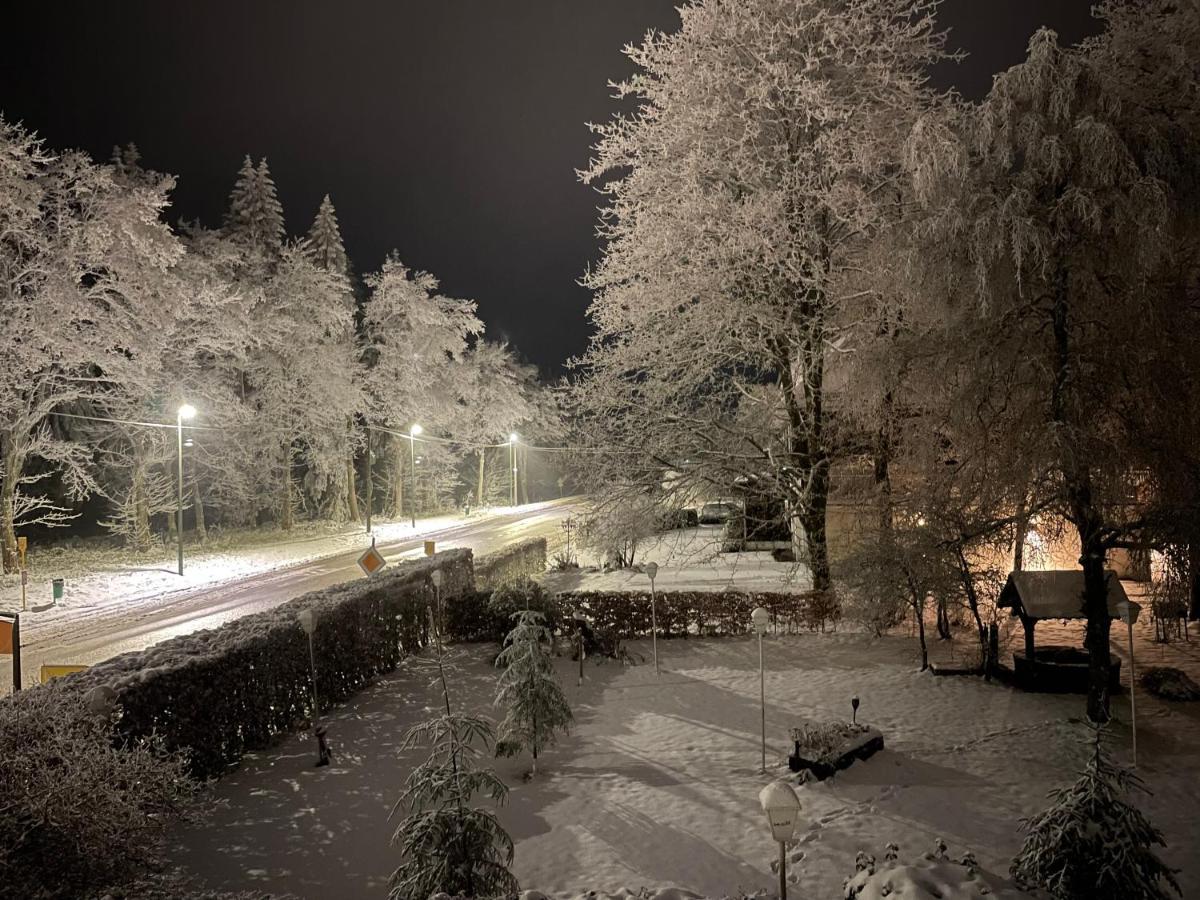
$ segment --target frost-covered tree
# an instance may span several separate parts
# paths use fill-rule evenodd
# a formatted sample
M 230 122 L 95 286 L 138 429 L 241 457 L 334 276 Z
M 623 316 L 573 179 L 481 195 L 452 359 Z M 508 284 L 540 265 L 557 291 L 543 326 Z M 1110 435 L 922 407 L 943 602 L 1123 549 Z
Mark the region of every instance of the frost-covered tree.
M 419 423 L 430 437 L 449 431 L 454 421 L 467 374 L 462 362 L 469 340 L 483 331 L 483 325 L 475 313 L 475 302 L 444 297 L 439 291 L 437 279 L 427 273 L 410 271 L 393 253 L 379 271 L 365 278 L 370 294 L 364 308 L 362 357 L 370 412 L 374 422 L 406 433 L 413 423 Z M 407 438 L 381 433 L 380 444 L 389 460 L 382 473 L 387 476 L 387 511 L 394 517 L 403 516 L 406 472 L 412 456 Z
M 987 472 L 1026 472 L 1030 476 L 1029 502 L 1069 521 L 1079 541 L 1085 583 L 1086 641 L 1092 666 L 1087 714 L 1096 722 L 1108 717 L 1109 626 L 1104 569 L 1108 550 L 1144 541 L 1146 472 L 1169 406 L 1161 402 L 1156 363 L 1164 348 L 1162 326 L 1179 320 L 1178 296 L 1157 283 L 1172 256 L 1187 195 L 1168 130 L 1123 98 L 1110 81 L 1103 38 L 1075 48 L 1061 47 L 1054 33 L 1042 29 L 1031 38 L 1027 60 L 996 77 L 991 94 L 950 129 L 929 131 L 910 151 L 917 193 L 931 215 L 929 264 L 946 267 L 948 290 L 909 310 L 909 326 L 926 334 L 922 363 L 948 387 L 938 430 L 949 460 L 972 459 Z
M 280 253 L 285 237 L 284 215 L 266 159 L 262 158 L 256 168 L 248 154 L 244 160 L 230 195 L 225 221 L 226 233 L 259 259 L 272 259 Z
M 831 587 L 825 525 L 833 444 L 830 435 L 827 365 L 846 346 L 841 323 L 865 249 L 896 217 L 888 189 L 898 175 L 902 143 L 929 100 L 925 71 L 943 53 L 931 2 L 904 0 L 699 0 L 682 6 L 678 33 L 651 33 L 641 45 L 625 50 L 639 71 L 631 80 L 615 86 L 619 99 L 636 101 L 638 110 L 596 127 L 600 142 L 583 178 L 607 195 L 600 232 L 607 243 L 602 260 L 585 282 L 597 293 L 589 313 L 596 330 L 574 394 L 581 439 L 597 450 L 580 469 L 597 491 L 621 497 L 659 491 L 666 471 L 674 472 L 675 491 L 724 495 L 745 475 L 788 503 L 818 590 Z
M 103 408 L 107 399 L 137 390 L 164 332 L 170 329 L 177 310 L 163 299 L 166 274 L 181 255 L 181 246 L 160 219 L 172 180 L 158 177 L 137 185 L 124 184 L 114 166 L 99 166 L 77 151 L 51 156 L 34 136 L 0 119 L 0 542 L 5 572 L 16 568 L 16 528 L 22 524 L 63 525 L 73 514 L 60 500 L 79 500 L 96 490 L 90 449 L 69 438 L 52 414 L 78 408 Z
M 1127 798 L 1131 792 L 1149 793 L 1139 778 L 1112 761 L 1102 746 L 1103 730 L 1096 726 L 1092 754 L 1079 778 L 1071 786 L 1050 791 L 1051 807 L 1021 824 L 1027 836 L 1011 868 L 1015 881 L 1029 888 L 1039 888 L 1056 900 L 1098 897 L 1128 898 L 1132 900 L 1163 900 L 1182 893 L 1171 869 L 1158 856 L 1153 848 L 1166 845 L 1162 835 Z
M 574 720 L 554 671 L 553 660 L 547 651 L 551 638 L 542 613 L 531 610 L 522 610 L 513 615 L 514 626 L 505 638 L 503 648 L 496 660 L 497 666 L 503 667 L 495 704 L 506 709 L 505 717 L 499 726 L 496 750 L 498 756 L 516 756 L 526 749 L 532 753 L 535 774 L 539 751 L 556 740 L 557 732 L 566 730 Z
M 318 266 L 334 272 L 347 273 L 349 266 L 336 214 L 330 197 L 327 193 L 323 198 L 313 223 L 305 240 L 305 250 Z

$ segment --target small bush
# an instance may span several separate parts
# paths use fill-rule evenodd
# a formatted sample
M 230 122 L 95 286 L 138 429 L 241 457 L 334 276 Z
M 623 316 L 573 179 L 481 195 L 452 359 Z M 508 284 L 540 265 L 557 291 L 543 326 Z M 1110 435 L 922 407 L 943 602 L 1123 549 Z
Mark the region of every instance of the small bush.
M 497 640 L 502 641 L 513 626 L 513 618 L 517 613 L 527 610 L 541 614 L 546 628 L 554 635 L 562 623 L 562 618 L 559 613 L 559 606 L 554 597 L 550 596 L 539 583 L 528 576 L 502 584 L 492 592 L 489 608 L 491 614 L 495 616 L 500 628 Z
M 1139 678 L 1141 685 L 1150 693 L 1161 698 L 1174 701 L 1193 701 L 1200 700 L 1200 686 L 1180 669 L 1172 667 L 1152 667 L 1144 672 Z
M 138 877 L 159 862 L 160 838 L 173 819 L 181 815 L 182 803 L 191 788 L 183 756 L 167 751 L 161 738 L 154 736 L 114 743 L 111 717 L 91 711 L 84 694 L 53 684 L 22 692 L 0 703 L 0 872 L 4 872 L 0 890 L 4 896 L 27 898 L 75 898 L 92 896 Z

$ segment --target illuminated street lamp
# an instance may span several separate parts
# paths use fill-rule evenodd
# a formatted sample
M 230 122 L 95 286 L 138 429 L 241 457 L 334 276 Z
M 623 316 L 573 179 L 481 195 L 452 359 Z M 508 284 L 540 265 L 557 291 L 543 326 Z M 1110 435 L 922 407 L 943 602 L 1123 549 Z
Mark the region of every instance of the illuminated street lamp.
M 760 680 L 760 700 L 762 728 L 761 733 L 761 761 L 762 771 L 766 773 L 766 752 L 765 695 L 765 683 L 763 645 L 763 637 L 767 630 L 769 623 L 769 613 L 764 607 L 756 607 L 751 614 L 751 622 L 753 630 L 758 634 Z
M 510 449 L 510 482 L 511 506 L 515 507 L 517 504 L 517 470 L 515 454 L 515 450 L 519 437 L 516 432 L 512 432 L 509 436 L 508 441 Z
M 181 577 L 184 573 L 184 555 L 183 542 L 184 476 L 183 453 L 184 444 L 183 433 L 183 421 L 193 419 L 197 412 L 194 406 L 184 403 L 177 409 L 177 491 L 177 547 L 178 573 Z
M 759 794 L 760 804 L 769 821 L 773 838 L 779 845 L 779 900 L 786 900 L 786 844 L 793 839 L 801 808 L 801 803 L 795 789 L 789 784 L 783 781 L 775 781 L 763 788 Z
M 1129 646 L 1130 664 L 1130 691 L 1132 738 L 1133 768 L 1137 767 L 1136 712 L 1135 692 L 1136 688 L 1136 673 L 1134 656 L 1133 625 L 1137 620 L 1141 611 L 1141 605 L 1134 601 L 1126 600 L 1120 601 L 1117 605 L 1119 615 L 1122 621 L 1127 625 Z
M 409 435 L 410 439 L 410 460 L 411 464 L 410 468 L 411 472 L 410 484 L 411 502 L 411 523 L 414 530 L 416 526 L 416 475 L 415 440 L 423 431 L 423 427 L 415 423 L 411 426 Z

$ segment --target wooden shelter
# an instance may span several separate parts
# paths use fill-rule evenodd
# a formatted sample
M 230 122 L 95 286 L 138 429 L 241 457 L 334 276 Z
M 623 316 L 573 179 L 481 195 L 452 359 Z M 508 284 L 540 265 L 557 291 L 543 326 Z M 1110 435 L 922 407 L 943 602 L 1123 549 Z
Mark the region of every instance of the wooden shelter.
M 1082 570 L 1050 570 L 1046 571 L 1019 571 L 1011 572 L 996 604 L 1001 608 L 1008 608 L 1022 621 L 1025 637 L 1025 657 L 1031 661 L 1035 659 L 1034 631 L 1038 621 L 1046 619 L 1086 619 L 1084 608 L 1084 574 Z M 1110 618 L 1119 618 L 1118 603 L 1128 599 L 1117 573 L 1106 570 L 1107 605 Z

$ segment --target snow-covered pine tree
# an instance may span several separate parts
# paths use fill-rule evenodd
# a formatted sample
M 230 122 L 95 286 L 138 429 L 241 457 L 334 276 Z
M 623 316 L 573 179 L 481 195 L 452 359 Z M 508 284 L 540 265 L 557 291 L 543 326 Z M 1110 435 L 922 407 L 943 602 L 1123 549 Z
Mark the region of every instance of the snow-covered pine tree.
M 525 749 L 532 751 L 535 774 L 539 749 L 555 741 L 557 731 L 568 729 L 573 720 L 569 706 L 555 676 L 552 660 L 546 651 L 551 635 L 540 612 L 524 610 L 513 615 L 515 626 L 505 638 L 504 646 L 495 663 L 505 669 L 500 677 L 496 704 L 507 707 L 506 715 L 500 726 L 496 750 L 498 756 L 515 756 Z
M 1051 807 L 1038 815 L 1021 823 L 1028 836 L 1012 865 L 1011 874 L 1021 886 L 1044 889 L 1054 900 L 1075 900 L 1079 898 L 1119 897 L 1125 900 L 1163 900 L 1172 896 L 1168 889 L 1181 892 L 1172 870 L 1154 853 L 1154 845 L 1166 846 L 1162 835 L 1125 796 L 1132 790 L 1149 791 L 1136 775 L 1113 762 L 1102 747 L 1103 727 L 1094 729 L 1094 750 L 1081 776 L 1070 786 L 1050 791 Z
M 285 234 L 283 211 L 265 158 L 255 167 L 248 155 L 244 160 L 231 194 L 225 221 L 226 233 L 254 253 L 269 258 L 277 257 L 282 247 Z
M 391 841 L 401 849 L 402 862 L 391 875 L 389 900 L 425 900 L 436 893 L 470 897 L 510 896 L 519 890 L 518 882 L 509 870 L 514 855 L 513 842 L 490 810 L 470 805 L 477 794 L 489 796 L 497 805 L 504 802 L 509 790 L 492 769 L 479 768 L 480 757 L 491 749 L 494 741 L 491 724 L 482 718 L 452 713 L 444 657 L 438 639 L 436 665 L 445 713 L 411 727 L 405 735 L 400 752 L 415 746 L 430 745 L 429 757 L 412 771 L 405 783 L 405 788 L 392 811 L 393 817 L 402 806 L 411 812 L 397 827 Z
M 346 275 L 348 268 L 348 260 L 335 210 L 329 195 L 325 194 L 304 243 L 305 251 L 316 264 L 330 271 Z

